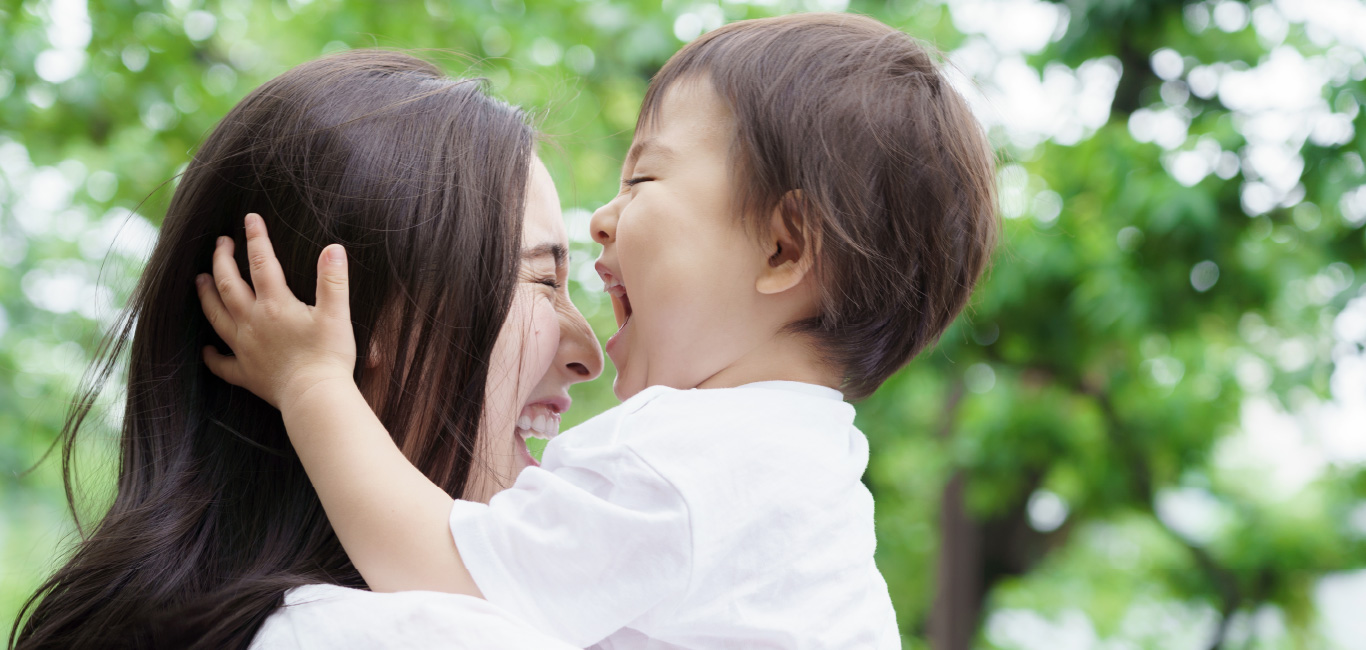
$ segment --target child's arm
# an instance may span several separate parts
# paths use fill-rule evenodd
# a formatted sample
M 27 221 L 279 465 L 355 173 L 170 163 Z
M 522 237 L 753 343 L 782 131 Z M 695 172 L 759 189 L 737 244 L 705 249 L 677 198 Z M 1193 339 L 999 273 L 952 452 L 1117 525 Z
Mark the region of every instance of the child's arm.
M 356 353 L 349 311 L 347 262 L 343 247 L 333 244 L 320 255 L 316 307 L 299 302 L 288 287 L 259 215 L 248 214 L 245 223 L 250 274 L 256 291 L 239 275 L 231 238 L 221 237 L 213 255 L 213 275 L 197 276 L 198 294 L 207 318 L 236 356 L 222 356 L 211 345 L 202 352 L 211 372 L 229 382 L 247 389 L 281 410 L 289 437 L 347 554 L 373 591 L 431 590 L 482 596 L 461 559 L 448 526 L 453 499 L 416 469 L 401 453 L 352 380 Z

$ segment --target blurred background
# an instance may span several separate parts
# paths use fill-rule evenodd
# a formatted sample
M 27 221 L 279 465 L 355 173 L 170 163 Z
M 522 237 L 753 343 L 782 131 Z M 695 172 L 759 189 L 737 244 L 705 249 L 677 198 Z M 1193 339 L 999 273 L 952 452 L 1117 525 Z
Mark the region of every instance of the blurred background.
M 680 45 L 729 21 L 811 9 L 870 14 L 940 48 L 998 147 L 1004 246 L 969 310 L 942 339 L 858 408 L 874 453 L 865 481 L 876 496 L 880 565 L 892 591 L 907 648 L 1366 648 L 1366 148 L 1360 106 L 1366 99 L 1366 8 L 1359 0 L 1066 0 L 801 0 L 437 0 L 377 3 L 355 0 L 2 0 L 0 4 L 0 624 L 7 630 L 20 604 L 75 539 L 55 457 L 46 458 L 88 357 L 121 306 L 154 239 L 175 178 L 209 128 L 250 89 L 297 63 L 340 49 L 375 46 L 413 50 L 458 75 L 486 76 L 494 94 L 532 110 L 548 138 L 541 150 L 558 182 L 575 251 L 573 297 L 603 337 L 615 327 L 591 263 L 596 251 L 586 237 L 588 214 L 613 194 L 647 80 Z M 82 513 L 96 517 L 107 499 L 120 405 L 113 390 L 78 461 Z M 600 381 L 577 387 L 571 424 L 613 405 L 610 371 Z

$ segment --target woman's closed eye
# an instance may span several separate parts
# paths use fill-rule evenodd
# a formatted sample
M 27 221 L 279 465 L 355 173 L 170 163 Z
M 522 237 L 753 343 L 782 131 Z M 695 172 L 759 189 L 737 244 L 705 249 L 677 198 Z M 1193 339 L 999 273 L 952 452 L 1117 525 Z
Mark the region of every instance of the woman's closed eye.
M 553 290 L 558 291 L 562 286 L 557 277 L 543 277 L 535 279 L 535 283 L 549 287 Z

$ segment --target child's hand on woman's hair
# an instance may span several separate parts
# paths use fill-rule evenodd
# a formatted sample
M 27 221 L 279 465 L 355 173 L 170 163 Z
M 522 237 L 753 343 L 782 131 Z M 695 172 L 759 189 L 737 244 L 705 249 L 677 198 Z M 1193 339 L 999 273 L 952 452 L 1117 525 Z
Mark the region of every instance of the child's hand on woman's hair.
M 204 314 L 235 356 L 223 356 L 212 346 L 205 347 L 202 355 L 211 372 L 230 383 L 247 389 L 282 411 L 299 396 L 320 385 L 338 380 L 351 383 L 357 354 L 349 311 L 348 272 L 344 247 L 334 243 L 323 250 L 318 263 L 317 306 L 311 306 L 299 301 L 288 287 L 260 215 L 248 213 L 245 223 L 249 268 L 255 290 L 242 279 L 235 261 L 233 239 L 220 236 L 213 255 L 213 275 L 201 274 L 195 279 Z

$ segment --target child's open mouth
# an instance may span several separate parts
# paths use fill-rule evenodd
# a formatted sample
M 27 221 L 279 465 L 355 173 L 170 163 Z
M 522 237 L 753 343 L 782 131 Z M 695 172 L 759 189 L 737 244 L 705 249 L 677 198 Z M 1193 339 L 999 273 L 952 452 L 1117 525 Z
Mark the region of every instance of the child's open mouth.
M 618 326 L 619 332 L 628 322 L 632 313 L 630 301 L 624 286 L 614 278 L 605 284 L 604 290 L 611 296 L 614 313 Z
M 614 271 L 600 261 L 596 265 L 596 269 L 604 283 L 604 290 L 610 297 L 618 329 L 606 342 L 605 351 L 619 367 L 623 360 L 620 356 L 624 343 L 623 339 L 627 336 L 627 330 L 633 311 L 625 286 Z
M 624 286 L 614 277 L 607 277 L 605 284 L 605 289 L 611 298 L 614 313 L 618 327 L 617 331 L 609 338 L 605 347 L 606 352 L 618 366 L 624 361 L 620 356 L 622 352 L 623 338 L 627 335 L 626 331 L 631 319 L 632 309 L 630 301 Z

